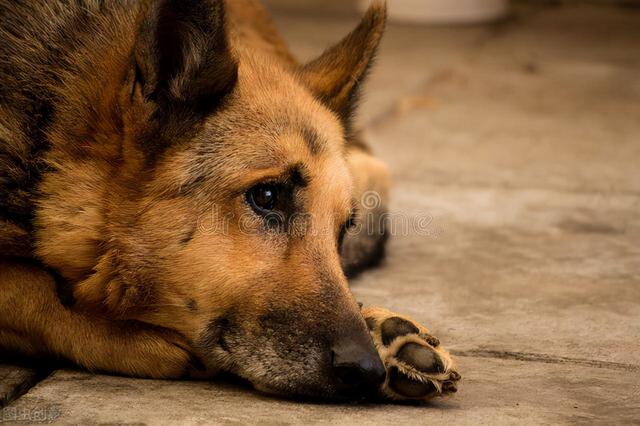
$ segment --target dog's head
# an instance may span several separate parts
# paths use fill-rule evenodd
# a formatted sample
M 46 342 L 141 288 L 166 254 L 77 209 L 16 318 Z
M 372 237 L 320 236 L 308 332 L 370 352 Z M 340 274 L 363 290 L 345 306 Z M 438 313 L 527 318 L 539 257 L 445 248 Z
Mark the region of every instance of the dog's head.
M 339 254 L 341 243 L 355 216 L 354 182 L 345 157 L 347 139 L 352 131 L 350 121 L 361 84 L 384 30 L 385 6 L 375 2 L 352 33 L 313 62 L 294 69 L 234 41 L 225 28 L 224 2 L 216 0 L 188 1 L 169 0 L 152 2 L 141 12 L 129 71 L 119 97 L 124 138 L 122 145 L 123 161 L 114 177 L 104 214 L 109 241 L 93 276 L 75 290 L 77 298 L 99 300 L 122 318 L 132 318 L 175 330 L 186 337 L 195 355 L 211 370 L 224 369 L 248 378 L 258 389 L 290 395 L 335 396 L 366 388 L 374 391 L 385 373 L 357 304 L 348 289 Z

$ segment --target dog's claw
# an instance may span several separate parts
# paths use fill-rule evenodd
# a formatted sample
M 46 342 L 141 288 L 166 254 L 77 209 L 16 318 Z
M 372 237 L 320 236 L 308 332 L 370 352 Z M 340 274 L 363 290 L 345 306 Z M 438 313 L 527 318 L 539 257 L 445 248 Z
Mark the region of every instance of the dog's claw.
M 453 362 L 447 351 L 440 346 L 440 341 L 429 333 L 426 328 L 408 318 L 404 318 L 382 309 L 374 308 L 367 308 L 362 311 L 379 353 L 387 371 L 387 377 L 381 388 L 381 392 L 384 397 L 394 400 L 427 400 L 435 396 L 451 394 L 457 392 L 457 383 L 461 378 L 460 374 L 453 369 Z
M 447 381 L 443 383 L 442 389 L 443 393 L 453 393 L 457 392 L 457 387 L 455 383 L 456 382 L 449 381 Z
M 439 339 L 429 334 L 425 333 L 421 333 L 420 336 L 422 338 L 431 346 L 435 348 L 439 346 L 441 344 L 440 343 Z

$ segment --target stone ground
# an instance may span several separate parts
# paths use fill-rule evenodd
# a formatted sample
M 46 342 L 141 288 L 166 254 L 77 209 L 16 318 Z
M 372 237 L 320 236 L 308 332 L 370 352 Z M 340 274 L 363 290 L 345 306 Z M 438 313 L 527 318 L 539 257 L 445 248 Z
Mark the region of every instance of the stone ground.
M 639 423 L 640 413 L 640 9 L 546 3 L 518 6 L 512 18 L 496 25 L 455 28 L 390 25 L 360 118 L 375 151 L 389 163 L 395 175 L 394 211 L 406 219 L 398 219 L 385 267 L 368 273 L 353 283 L 353 291 L 366 305 L 381 305 L 413 316 L 429 326 L 456 355 L 464 379 L 457 395 L 424 406 L 312 404 L 271 399 L 237 384 L 151 381 L 97 375 L 58 369 L 4 409 L 0 422 L 45 420 L 66 423 L 230 424 L 235 423 L 439 424 L 570 423 Z M 278 23 L 300 57 L 310 57 L 351 28 L 355 21 L 353 15 L 312 15 L 291 9 L 278 14 Z M 41 373 L 6 365 L 0 368 L 0 407 L 41 379 Z

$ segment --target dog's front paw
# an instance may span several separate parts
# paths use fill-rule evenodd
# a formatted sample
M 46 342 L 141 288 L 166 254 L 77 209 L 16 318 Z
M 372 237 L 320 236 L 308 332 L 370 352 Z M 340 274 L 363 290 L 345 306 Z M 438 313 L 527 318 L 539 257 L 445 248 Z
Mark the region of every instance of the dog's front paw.
M 453 362 L 449 354 L 440 344 L 439 340 L 430 334 L 427 329 L 414 321 L 380 308 L 364 308 L 362 312 L 387 372 L 387 377 L 381 388 L 382 396 L 395 400 L 426 400 L 436 396 L 450 394 L 457 391 L 456 382 L 462 377 L 453 369 Z

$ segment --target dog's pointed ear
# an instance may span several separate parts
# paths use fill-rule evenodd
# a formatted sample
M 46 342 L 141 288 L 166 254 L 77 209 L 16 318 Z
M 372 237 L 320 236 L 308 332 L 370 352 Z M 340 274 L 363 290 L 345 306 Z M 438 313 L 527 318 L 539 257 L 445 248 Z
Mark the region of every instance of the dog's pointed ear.
M 138 19 L 138 30 L 134 51 L 137 84 L 141 87 L 142 96 L 161 105 L 188 105 L 193 108 L 204 110 L 216 104 L 226 94 L 233 89 L 237 78 L 237 64 L 231 52 L 226 31 L 224 0 L 152 0 L 147 2 L 142 9 Z
M 375 55 L 383 34 L 386 22 L 386 3 L 381 0 L 375 0 L 369 8 L 356 28 L 336 45 L 325 51 L 320 57 L 301 67 L 300 74 L 302 80 L 322 102 L 339 115 L 348 131 L 350 131 L 351 121 L 358 99 L 361 85 L 364 80 Z

